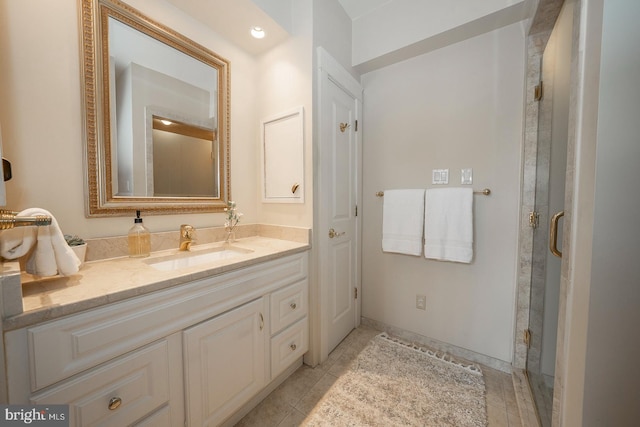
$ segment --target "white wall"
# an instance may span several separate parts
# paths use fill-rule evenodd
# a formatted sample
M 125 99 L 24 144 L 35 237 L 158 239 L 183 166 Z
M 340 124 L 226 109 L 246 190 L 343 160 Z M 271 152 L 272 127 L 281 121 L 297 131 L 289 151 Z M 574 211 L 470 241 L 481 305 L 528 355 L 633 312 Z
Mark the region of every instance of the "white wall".
M 4 155 L 12 162 L 14 178 L 7 182 L 7 207 L 16 210 L 37 206 L 56 212 L 67 230 L 80 233 L 86 229 L 81 225 L 75 226 L 84 214 L 83 204 L 81 127 L 78 24 L 78 3 L 72 0 L 53 2 L 3 0 L 0 4 L 0 70 L 0 120 L 3 124 Z
M 314 24 L 313 31 L 314 53 L 317 47 L 322 47 L 357 80 L 360 80 L 360 75 L 356 70 L 352 68 L 352 21 L 337 0 L 313 1 L 313 12 Z
M 512 358 L 517 240 L 524 80 L 524 37 L 518 23 L 364 75 L 362 79 L 364 90 L 364 163 L 363 252 L 363 316 L 507 362 Z M 383 199 L 375 196 L 376 191 L 397 188 L 425 188 L 431 186 L 431 171 L 435 168 L 450 168 L 450 186 L 460 185 L 460 168 L 473 168 L 473 189 L 491 188 L 492 196 L 474 196 L 475 258 L 471 265 L 433 261 L 418 257 L 381 253 L 381 236 Z M 426 295 L 428 308 L 424 311 L 415 308 L 416 293 Z
M 628 426 L 637 425 L 640 414 L 638 387 L 640 372 L 636 367 L 640 356 L 640 340 L 635 329 L 640 323 L 640 265 L 638 261 L 638 243 L 640 239 L 640 229 L 637 222 L 637 213 L 640 209 L 638 185 L 640 174 L 638 163 L 640 159 L 640 123 L 638 119 L 640 108 L 640 27 L 636 24 L 640 13 L 640 4 L 635 0 L 604 1 L 596 155 L 595 192 L 593 218 L 593 243 L 590 279 L 590 297 L 588 309 L 587 339 L 584 378 L 584 396 L 582 412 L 584 426 L 598 426 L 605 425 Z M 575 283 L 580 286 L 586 283 Z
M 7 207 L 16 210 L 37 206 L 52 211 L 65 233 L 77 234 L 87 238 L 126 234 L 132 223 L 132 218 L 85 218 L 83 183 L 85 179 L 83 164 L 82 108 L 80 70 L 79 6 L 77 0 L 58 0 L 52 3 L 36 0 L 0 0 L 0 98 L 0 121 L 3 125 L 4 155 L 12 161 L 15 178 L 7 184 Z M 232 197 L 244 214 L 243 223 L 259 222 L 257 201 L 258 167 L 257 132 L 260 116 L 256 100 L 262 96 L 258 87 L 259 63 L 255 58 L 245 53 L 200 23 L 163 1 L 128 0 L 132 6 L 228 59 L 231 63 L 231 153 Z M 189 214 L 185 215 L 165 215 L 145 217 L 145 224 L 152 232 L 178 229 L 181 223 L 192 223 L 196 228 L 224 224 L 224 214 Z M 306 210 L 293 222 L 306 225 L 311 222 L 310 215 Z M 269 217 L 270 222 L 289 224 L 290 218 Z M 266 106 L 275 97 L 270 97 L 263 102 Z M 299 105 L 302 100 L 296 99 L 291 102 Z
M 456 0 L 454 4 L 449 0 L 390 0 L 368 12 L 353 19 L 353 65 L 363 73 L 464 40 L 525 19 L 531 10 L 529 4 L 532 0 Z
M 301 204 L 297 203 L 262 203 L 262 191 L 257 191 L 255 195 L 258 206 L 258 216 L 261 223 L 280 224 L 295 226 L 311 227 L 313 218 L 313 168 L 312 145 L 313 115 L 312 92 L 312 0 L 293 1 L 293 27 L 291 37 L 284 42 L 259 57 L 258 90 L 253 98 L 259 114 L 258 120 L 274 116 L 300 106 L 304 107 L 304 186 L 305 202 Z M 259 154 L 261 149 L 260 128 L 256 123 L 255 130 L 255 151 Z M 263 173 L 259 155 L 256 164 L 257 173 Z M 258 176 L 258 186 L 262 183 Z

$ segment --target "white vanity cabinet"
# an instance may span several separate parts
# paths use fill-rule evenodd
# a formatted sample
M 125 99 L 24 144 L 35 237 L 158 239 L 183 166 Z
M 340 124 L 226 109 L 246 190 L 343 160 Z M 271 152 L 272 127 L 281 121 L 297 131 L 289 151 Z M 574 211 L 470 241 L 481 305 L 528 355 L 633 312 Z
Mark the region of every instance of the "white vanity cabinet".
M 131 425 L 156 426 L 191 426 L 218 425 L 236 418 L 279 380 L 294 368 L 308 348 L 308 254 L 305 250 L 231 271 L 19 329 L 4 331 L 7 374 L 7 404 L 70 404 L 70 426 L 118 426 Z

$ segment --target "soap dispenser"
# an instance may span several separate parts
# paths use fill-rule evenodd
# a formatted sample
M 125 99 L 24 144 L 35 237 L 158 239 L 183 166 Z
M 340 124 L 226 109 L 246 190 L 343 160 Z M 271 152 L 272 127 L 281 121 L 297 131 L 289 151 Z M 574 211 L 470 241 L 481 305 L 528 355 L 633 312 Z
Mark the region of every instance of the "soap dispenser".
M 143 225 L 143 221 L 140 215 L 140 211 L 136 210 L 136 217 L 134 220 L 134 226 L 129 230 L 128 237 L 128 245 L 130 257 L 145 257 L 150 255 L 150 231 Z

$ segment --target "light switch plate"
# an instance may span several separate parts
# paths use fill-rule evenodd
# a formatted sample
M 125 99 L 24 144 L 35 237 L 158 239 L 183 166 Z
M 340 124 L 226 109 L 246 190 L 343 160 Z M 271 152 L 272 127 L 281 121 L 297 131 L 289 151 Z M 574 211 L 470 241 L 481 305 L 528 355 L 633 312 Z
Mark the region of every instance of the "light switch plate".
M 448 184 L 448 181 L 449 169 L 433 169 L 432 172 L 432 184 Z
M 473 172 L 471 168 L 466 168 L 461 170 L 461 184 L 466 185 L 471 185 L 473 182 Z

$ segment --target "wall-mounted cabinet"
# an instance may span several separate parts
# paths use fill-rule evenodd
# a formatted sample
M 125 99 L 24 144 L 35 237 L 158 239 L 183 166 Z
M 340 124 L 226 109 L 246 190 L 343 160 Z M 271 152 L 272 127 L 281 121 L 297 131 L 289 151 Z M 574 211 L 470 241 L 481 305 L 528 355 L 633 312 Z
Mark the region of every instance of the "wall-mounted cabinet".
M 263 203 L 304 203 L 304 133 L 303 106 L 295 109 L 261 120 L 262 184 Z

